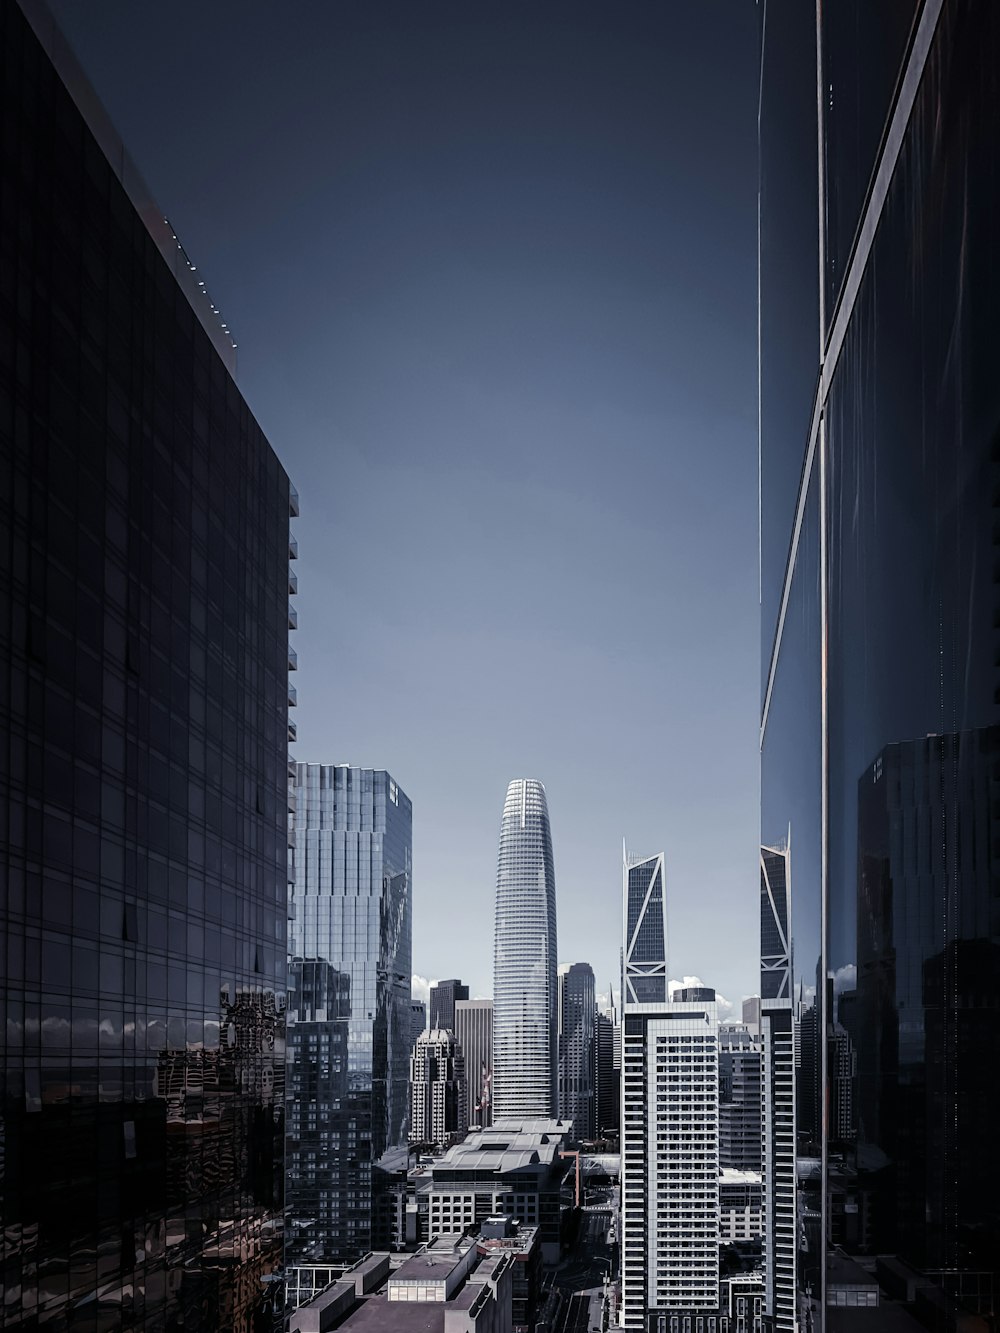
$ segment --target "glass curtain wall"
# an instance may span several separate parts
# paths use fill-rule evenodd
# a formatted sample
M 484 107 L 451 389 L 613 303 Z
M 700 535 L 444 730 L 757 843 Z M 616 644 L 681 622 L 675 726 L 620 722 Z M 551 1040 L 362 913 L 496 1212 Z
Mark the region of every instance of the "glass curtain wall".
M 822 5 L 818 39 L 800 31 L 791 66 L 810 69 L 814 82 L 812 175 L 802 169 L 799 213 L 775 218 L 768 173 L 782 145 L 802 142 L 801 129 L 768 115 L 768 105 L 791 107 L 772 39 L 781 5 L 768 0 L 762 15 L 761 211 L 761 418 L 765 679 L 762 737 L 762 842 L 769 843 L 790 825 L 793 968 L 798 1027 L 796 1109 L 799 1148 L 799 1320 L 803 1327 L 840 1328 L 858 1304 L 879 1308 L 878 1320 L 901 1327 L 995 1327 L 1000 1276 L 996 1154 L 991 1149 L 1000 989 L 1000 384 L 994 323 L 1000 292 L 1000 13 L 994 6 L 933 1 Z M 821 199 L 821 223 L 813 237 L 816 360 L 809 371 L 810 407 L 795 448 L 778 391 L 795 367 L 782 353 L 781 313 L 807 305 L 768 257 L 771 231 L 805 221 L 807 192 Z M 790 477 L 798 481 L 797 507 L 785 512 L 786 565 L 780 571 L 768 523 L 786 502 Z M 806 632 L 798 609 L 805 584 L 815 588 L 814 629 Z M 807 693 L 812 699 L 809 729 L 797 725 Z M 812 1158 L 819 1192 L 806 1188 Z

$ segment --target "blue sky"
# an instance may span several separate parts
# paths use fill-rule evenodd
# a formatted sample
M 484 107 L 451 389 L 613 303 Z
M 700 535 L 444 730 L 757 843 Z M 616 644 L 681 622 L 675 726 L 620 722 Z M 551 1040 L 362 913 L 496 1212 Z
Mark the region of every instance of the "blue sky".
M 734 1000 L 756 988 L 758 644 L 756 418 L 756 16 L 751 0 L 607 5 L 317 3 L 279 6 L 259 0 L 152 6 L 125 0 L 54 0 L 53 8 L 161 206 L 169 216 L 239 342 L 239 385 L 300 491 L 297 759 L 387 767 L 414 801 L 414 971 L 424 977 L 463 976 L 475 994 L 490 995 L 496 843 L 506 782 L 527 775 L 546 783 L 553 829 L 561 960 L 592 962 L 603 992 L 619 968 L 621 845 L 666 853 L 671 974 L 699 976 Z

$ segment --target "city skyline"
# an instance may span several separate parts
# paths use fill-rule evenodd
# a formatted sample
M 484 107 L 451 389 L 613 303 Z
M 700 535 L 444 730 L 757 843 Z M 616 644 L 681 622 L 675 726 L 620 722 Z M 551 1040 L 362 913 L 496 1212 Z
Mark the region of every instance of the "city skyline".
M 55 0 L 53 10 L 238 341 L 239 380 L 301 494 L 296 759 L 391 769 L 415 803 L 415 971 L 431 979 L 460 973 L 476 994 L 489 995 L 496 817 L 510 775 L 530 771 L 546 783 L 560 842 L 562 961 L 590 960 L 602 991 L 618 969 L 620 839 L 667 850 L 672 976 L 701 975 L 735 1003 L 756 990 L 756 966 L 739 946 L 757 928 L 752 866 L 757 858 L 756 189 L 757 34 L 753 5 L 575 7 L 570 42 L 557 6 L 486 8 L 473 17 L 449 5 L 312 6 L 298 26 L 256 0 L 149 10 L 122 0 Z M 511 711 L 504 690 L 527 655 L 538 665 L 534 685 Z M 603 787 L 601 824 L 584 816 L 595 783 Z M 714 937 L 717 911 L 733 922 L 732 938 Z M 350 648 L 333 630 L 350 623 Z

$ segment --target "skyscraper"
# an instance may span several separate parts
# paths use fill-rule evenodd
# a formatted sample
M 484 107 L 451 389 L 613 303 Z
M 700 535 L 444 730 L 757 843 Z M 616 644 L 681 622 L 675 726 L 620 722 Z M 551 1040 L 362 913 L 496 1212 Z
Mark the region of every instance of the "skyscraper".
M 427 1027 L 427 1004 L 423 1001 L 411 998 L 409 1009 L 410 1021 L 408 1044 L 411 1053 L 418 1037 Z
M 588 963 L 575 963 L 564 969 L 560 969 L 558 977 L 558 1117 L 573 1121 L 573 1139 L 578 1142 L 592 1140 L 596 1132 L 594 1073 L 594 1050 L 596 1005 L 594 972 Z
M 288 1142 L 286 1261 L 292 1288 L 302 1300 L 314 1285 L 325 1284 L 325 1271 L 332 1263 L 352 1261 L 370 1248 L 372 1209 L 372 1164 L 387 1148 L 404 1144 L 409 1116 L 409 1068 L 411 1021 L 411 907 L 412 813 L 409 799 L 386 771 L 306 763 L 296 765 L 293 896 L 290 945 L 293 975 L 299 961 L 326 963 L 338 980 L 329 993 L 336 1000 L 310 1011 L 307 1025 L 288 1024 L 289 1065 L 293 1073 L 316 1059 L 330 1058 L 330 1076 L 340 1078 L 341 1093 L 293 1117 L 294 1134 Z M 310 1271 L 323 1270 L 311 1284 Z
M 616 1025 L 607 1014 L 595 1011 L 594 1061 L 595 1117 L 598 1137 L 618 1131 L 619 1107 L 621 1088 L 620 1063 L 616 1070 L 614 1059 L 614 1035 Z
M 644 1332 L 673 1317 L 683 1327 L 683 1320 L 715 1315 L 720 1311 L 718 1102 L 719 1096 L 717 1004 L 711 988 L 680 988 L 671 1001 L 641 1003 L 627 999 L 623 1007 L 622 1193 L 621 1226 L 622 1326 Z
M 493 1002 L 489 1000 L 457 1000 L 455 1006 L 455 1035 L 464 1055 L 468 1097 L 468 1124 L 486 1128 L 492 1123 L 492 1100 L 491 1096 L 493 1045 Z
M 764 1312 L 774 1333 L 790 1333 L 796 1326 L 796 1051 L 801 1074 L 801 1041 L 797 1041 L 790 989 L 791 858 L 788 840 L 778 846 L 760 848 L 760 975 L 762 994 L 755 1007 L 760 1021 L 762 1063 L 761 1082 L 762 1251 L 765 1273 Z
M 553 1117 L 557 1107 L 557 959 L 555 883 L 551 836 L 545 790 L 539 781 L 519 778 L 508 785 L 503 811 L 498 859 L 495 928 L 493 1110 L 494 1120 Z
M 267 1314 L 281 1261 L 289 656 L 293 488 L 234 383 L 234 346 L 47 12 L 28 1 L 0 6 L 0 113 L 6 150 L 0 156 L 0 755 L 0 1000 L 0 1234 L 3 1238 L 2 1327 L 177 1328 L 245 1333 Z
M 456 1001 L 469 999 L 469 988 L 457 979 L 442 980 L 430 987 L 428 1009 L 428 1027 L 454 1031 Z
M 743 1024 L 720 1024 L 719 1037 L 720 1099 L 719 1116 L 719 1147 L 721 1168 L 739 1171 L 760 1172 L 762 1135 L 762 1052 L 760 1039 Z
M 623 1003 L 658 1003 L 667 1001 L 667 972 L 664 857 L 662 853 L 651 857 L 629 856 L 623 841 L 623 871 L 625 882 L 624 905 L 624 934 Z
M 1000 229 L 1000 13 L 995 6 L 931 0 L 894 5 L 821 5 L 816 15 L 792 3 L 768 0 L 761 13 L 759 353 L 762 581 L 761 842 L 772 847 L 791 825 L 796 845 L 790 947 L 798 1058 L 796 1263 L 799 1326 L 830 1327 L 846 1256 L 879 1257 L 877 1301 L 898 1302 L 952 1327 L 997 1320 L 1000 1272 L 995 1153 L 981 1151 L 984 1073 L 1000 1064 L 1000 1025 L 984 1020 L 996 994 L 997 917 L 993 737 L 1000 722 L 998 542 L 1000 377 L 984 369 L 983 348 L 993 347 L 1000 290 L 997 239 Z M 836 1005 L 846 997 L 857 1080 L 856 1116 L 848 1105 L 852 1052 L 837 1029 Z M 853 1193 L 850 1226 L 842 1216 L 845 1192 Z
M 410 1061 L 411 1107 L 409 1139 L 414 1144 L 433 1144 L 442 1149 L 464 1134 L 468 1126 L 465 1058 L 453 1032 L 444 1029 L 432 1028 L 421 1034 L 416 1043 Z

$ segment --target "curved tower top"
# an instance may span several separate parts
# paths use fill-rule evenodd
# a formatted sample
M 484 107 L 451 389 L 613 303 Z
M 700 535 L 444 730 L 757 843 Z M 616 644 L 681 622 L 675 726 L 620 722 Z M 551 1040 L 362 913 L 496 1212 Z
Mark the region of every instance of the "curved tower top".
M 497 873 L 494 980 L 494 1057 L 492 1087 L 494 1123 L 515 1119 L 553 1117 L 557 1112 L 557 959 L 555 882 L 551 836 L 545 790 L 540 781 L 519 778 L 508 785 L 502 817 Z

